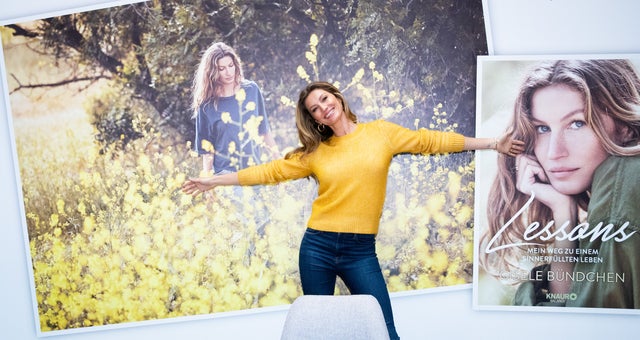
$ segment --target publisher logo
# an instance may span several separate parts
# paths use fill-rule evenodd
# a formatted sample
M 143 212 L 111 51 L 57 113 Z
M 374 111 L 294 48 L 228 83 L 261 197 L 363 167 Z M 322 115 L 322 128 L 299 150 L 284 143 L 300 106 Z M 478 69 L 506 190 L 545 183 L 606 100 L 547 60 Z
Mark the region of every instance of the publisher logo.
M 577 299 L 577 294 L 575 293 L 547 293 L 546 296 L 547 300 L 548 300 L 553 303 L 563 303 L 567 301 L 573 301 Z

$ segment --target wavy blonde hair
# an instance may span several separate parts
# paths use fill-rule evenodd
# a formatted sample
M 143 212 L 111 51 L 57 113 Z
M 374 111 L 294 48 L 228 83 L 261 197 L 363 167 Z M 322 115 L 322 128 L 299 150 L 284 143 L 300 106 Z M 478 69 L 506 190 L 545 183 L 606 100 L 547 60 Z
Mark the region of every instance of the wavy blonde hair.
M 213 105 L 217 106 L 218 99 L 220 95 L 222 85 L 218 81 L 219 74 L 218 69 L 218 64 L 219 60 L 225 57 L 231 57 L 235 66 L 235 81 L 236 85 L 240 85 L 244 78 L 242 67 L 242 63 L 240 59 L 233 48 L 222 42 L 214 42 L 203 53 L 199 64 L 195 72 L 192 89 L 192 101 L 193 117 L 195 118 L 201 105 L 207 101 L 213 98 Z
M 351 110 L 346 100 L 337 87 L 327 82 L 317 81 L 307 85 L 300 93 L 296 109 L 296 124 L 301 146 L 290 152 L 285 156 L 288 158 L 292 155 L 298 153 L 303 156 L 314 152 L 320 144 L 333 136 L 333 131 L 329 128 L 324 128 L 320 127 L 305 106 L 305 101 L 310 93 L 315 90 L 320 89 L 328 92 L 334 95 L 340 102 L 346 115 L 352 122 L 357 123 L 357 117 Z
M 606 151 L 611 155 L 624 156 L 640 156 L 640 79 L 632 64 L 627 60 L 559 60 L 540 63 L 529 72 L 521 86 L 515 102 L 512 125 L 507 129 L 507 133 L 512 138 L 525 141 L 525 154 L 534 155 L 534 149 L 537 133 L 531 119 L 532 99 L 537 90 L 553 85 L 564 84 L 581 93 L 585 104 L 585 118 L 588 125 L 594 132 Z M 530 197 L 516 190 L 515 158 L 499 155 L 497 176 L 490 190 L 487 206 L 489 230 L 481 237 L 480 244 L 482 250 L 491 238 L 523 207 Z M 497 240 L 500 244 L 511 244 L 520 242 L 525 229 L 533 220 L 544 226 L 553 219 L 551 209 L 534 199 L 527 212 L 513 222 L 513 227 L 503 233 L 501 239 Z M 485 270 L 495 276 L 502 270 L 520 269 L 517 259 L 524 247 L 512 247 L 502 250 L 500 256 L 491 256 L 485 253 L 480 253 L 479 260 Z M 582 210 L 586 211 L 589 201 L 589 192 L 584 192 L 574 196 Z M 605 116 L 610 116 L 615 125 L 615 132 L 611 135 L 606 132 L 603 120 Z

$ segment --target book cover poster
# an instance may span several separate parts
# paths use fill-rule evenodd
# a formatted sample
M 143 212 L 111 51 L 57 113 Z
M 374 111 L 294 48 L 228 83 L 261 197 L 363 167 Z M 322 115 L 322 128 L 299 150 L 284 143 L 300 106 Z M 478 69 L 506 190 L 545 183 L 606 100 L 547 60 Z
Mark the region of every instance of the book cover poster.
M 179 190 L 187 177 L 199 176 L 206 162 L 195 152 L 196 136 L 193 84 L 201 57 L 213 43 L 222 42 L 236 50 L 247 89 L 226 98 L 226 107 L 243 108 L 224 111 L 215 123 L 230 132 L 225 144 L 212 148 L 239 170 L 246 157 L 256 164 L 279 158 L 299 145 L 294 113 L 300 91 L 311 81 L 324 80 L 337 85 L 362 123 L 382 118 L 412 129 L 424 128 L 475 134 L 475 55 L 487 53 L 481 0 L 453 6 L 415 2 L 341 1 L 334 2 L 280 1 L 208 1 L 165 0 L 139 2 L 7 24 L 1 28 L 7 104 L 21 205 L 36 328 L 44 336 L 168 320 L 217 317 L 288 305 L 302 294 L 298 270 L 298 251 L 317 189 L 314 179 L 304 179 L 268 186 L 216 188 L 212 194 L 193 198 Z M 376 242 L 378 257 L 391 294 L 416 294 L 437 288 L 468 289 L 472 280 L 473 152 L 444 155 L 397 155 L 390 166 L 387 196 Z M 253 146 L 267 144 L 266 131 L 270 133 L 278 149 L 252 154 Z M 349 294 L 347 287 L 338 281 L 335 294 Z M 264 115 L 247 114 L 263 109 Z M 264 104 L 256 94 L 259 87 Z
M 640 83 L 638 71 L 640 55 L 575 55 L 567 56 L 478 57 L 477 130 L 479 136 L 496 136 L 507 134 L 525 142 L 526 150 L 522 155 L 511 157 L 484 152 L 477 152 L 474 246 L 474 272 L 473 297 L 475 309 L 600 312 L 637 314 L 640 309 L 640 262 L 637 256 L 640 245 L 640 183 L 637 178 L 640 167 Z

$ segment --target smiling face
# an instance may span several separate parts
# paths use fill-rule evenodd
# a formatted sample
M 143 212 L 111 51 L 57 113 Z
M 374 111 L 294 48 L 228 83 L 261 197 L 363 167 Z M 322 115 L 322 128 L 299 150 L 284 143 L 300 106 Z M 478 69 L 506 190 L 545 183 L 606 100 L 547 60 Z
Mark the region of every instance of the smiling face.
M 532 121 L 535 127 L 537 134 L 534 150 L 535 155 L 546 174 L 551 185 L 560 192 L 567 195 L 573 195 L 581 193 L 590 188 L 595 169 L 609 156 L 594 132 L 589 126 L 586 121 L 585 107 L 582 94 L 569 86 L 563 85 L 554 85 L 538 89 L 532 97 L 531 106 Z M 613 122 L 609 116 L 604 117 L 605 129 L 610 133 L 614 132 Z
M 344 113 L 343 107 L 341 102 L 334 94 L 322 89 L 315 89 L 309 93 L 304 102 L 306 108 L 316 122 L 330 127 L 336 126 L 341 121 L 348 119 Z

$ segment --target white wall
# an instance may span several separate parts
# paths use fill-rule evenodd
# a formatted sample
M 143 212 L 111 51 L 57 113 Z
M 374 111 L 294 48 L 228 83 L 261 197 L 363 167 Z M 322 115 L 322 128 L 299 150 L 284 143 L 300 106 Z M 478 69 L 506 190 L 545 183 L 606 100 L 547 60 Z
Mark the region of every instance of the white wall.
M 640 53 L 640 25 L 636 22 L 640 10 L 640 1 L 629 0 L 485 0 L 490 50 L 495 54 L 630 53 Z M 394 295 L 392 299 L 398 330 L 404 339 L 511 339 L 538 339 L 542 338 L 591 339 L 598 338 L 635 339 L 640 332 L 638 316 L 605 314 L 475 311 L 471 310 L 471 288 L 438 290 L 416 295 Z M 0 100 L 3 104 L 0 109 L 0 204 L 0 331 L 0 339 L 35 339 L 36 335 L 22 231 L 12 143 L 4 103 L 6 96 L 6 83 L 3 76 Z M 67 334 L 53 337 L 66 340 L 77 339 L 173 339 L 177 338 L 198 339 L 278 339 L 286 314 L 286 308 L 272 308 L 264 311 L 171 323 L 158 323 L 79 334 Z M 73 0 L 10 0 L 3 3 L 0 13 L 0 24 L 19 22 L 52 14 L 59 15 L 77 11 L 81 7 L 109 1 Z

